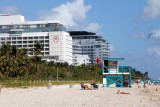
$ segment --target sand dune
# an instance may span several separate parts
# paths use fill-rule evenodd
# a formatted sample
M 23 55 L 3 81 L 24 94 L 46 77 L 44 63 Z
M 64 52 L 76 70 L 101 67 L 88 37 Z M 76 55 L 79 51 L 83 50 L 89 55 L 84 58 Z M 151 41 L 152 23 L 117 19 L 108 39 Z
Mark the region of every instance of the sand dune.
M 104 87 L 104 88 L 101 87 L 97 90 L 81 90 L 81 89 L 80 85 L 73 85 L 73 88 L 69 88 L 69 85 L 61 85 L 59 86 L 53 86 L 49 89 L 46 87 L 35 87 L 23 89 L 15 88 L 3 88 L 0 94 L 0 107 L 107 107 L 155 107 L 159 107 L 160 103 L 160 90 L 156 91 L 155 90 L 156 86 L 147 86 L 147 89 L 141 88 L 137 88 L 136 84 L 131 88 L 108 88 Z M 120 91 L 131 93 L 129 94 L 117 94 L 117 90 L 122 90 Z M 160 89 L 159 85 L 158 88 Z

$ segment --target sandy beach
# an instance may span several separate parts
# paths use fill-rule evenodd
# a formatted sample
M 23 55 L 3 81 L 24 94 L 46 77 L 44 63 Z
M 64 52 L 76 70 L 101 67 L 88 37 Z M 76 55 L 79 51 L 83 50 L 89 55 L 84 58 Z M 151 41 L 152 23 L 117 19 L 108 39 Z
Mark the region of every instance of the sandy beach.
M 21 88 L 4 88 L 1 90 L 0 97 L 0 107 L 107 107 L 155 107 L 159 107 L 160 103 L 160 86 L 156 86 L 152 85 L 146 87 L 148 88 L 139 88 L 135 85 L 134 84 L 132 88 L 109 88 L 100 86 L 98 90 L 81 90 L 81 89 L 80 85 L 75 85 L 74 84 L 72 88 L 69 88 L 69 85 L 64 85 L 54 86 L 54 85 L 49 89 L 46 87 L 32 87 L 23 89 Z M 129 94 L 117 94 L 117 90 L 122 90 L 120 91 L 131 93 Z M 158 91 L 154 90 L 158 87 Z

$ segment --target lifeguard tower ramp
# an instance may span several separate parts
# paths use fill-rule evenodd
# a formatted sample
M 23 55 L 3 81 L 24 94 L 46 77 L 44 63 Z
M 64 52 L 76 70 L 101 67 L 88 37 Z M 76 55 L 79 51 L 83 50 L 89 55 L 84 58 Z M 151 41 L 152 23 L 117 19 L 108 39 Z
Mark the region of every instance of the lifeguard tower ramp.
M 103 85 L 107 85 L 105 86 L 110 87 L 111 84 L 115 84 L 118 87 L 122 87 L 127 86 L 126 84 L 128 83 L 128 86 L 131 86 L 131 74 L 132 68 L 129 66 L 118 66 L 118 61 L 124 60 L 124 58 L 111 58 L 103 57 L 102 60 L 103 65 L 102 69 L 103 77 Z

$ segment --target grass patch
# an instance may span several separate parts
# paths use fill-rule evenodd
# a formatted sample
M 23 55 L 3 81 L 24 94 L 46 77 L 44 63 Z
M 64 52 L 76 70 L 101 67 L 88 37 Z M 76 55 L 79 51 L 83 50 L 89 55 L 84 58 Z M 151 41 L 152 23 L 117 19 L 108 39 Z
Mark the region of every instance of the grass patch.
M 53 80 L 0 80 L 0 85 L 1 85 L 6 88 L 14 88 L 18 87 L 21 88 L 25 88 L 35 86 L 45 86 L 49 83 L 52 83 L 52 85 L 56 85 L 71 84 L 80 84 L 81 82 L 88 83 L 91 81 L 87 80 L 89 81 L 85 80 L 86 81 L 82 80 L 63 80 L 59 81 Z

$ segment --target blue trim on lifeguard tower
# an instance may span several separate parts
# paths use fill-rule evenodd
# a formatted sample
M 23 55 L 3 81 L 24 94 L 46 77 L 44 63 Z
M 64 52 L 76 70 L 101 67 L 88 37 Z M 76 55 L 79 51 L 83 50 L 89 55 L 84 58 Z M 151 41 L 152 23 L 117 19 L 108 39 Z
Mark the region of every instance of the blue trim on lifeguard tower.
M 106 76 L 106 86 L 109 87 L 110 85 L 116 83 L 114 84 L 119 85 L 119 87 L 123 87 L 123 76 Z M 108 82 L 109 81 L 111 82 Z
M 125 58 L 113 58 L 103 57 L 102 60 L 107 60 L 116 61 L 121 60 L 125 60 Z

